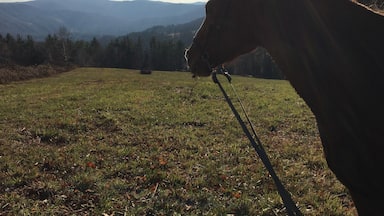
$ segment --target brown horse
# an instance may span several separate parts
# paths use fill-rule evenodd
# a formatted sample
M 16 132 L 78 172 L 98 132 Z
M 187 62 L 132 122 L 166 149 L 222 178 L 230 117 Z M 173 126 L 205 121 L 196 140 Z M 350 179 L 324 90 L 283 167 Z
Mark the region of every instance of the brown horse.
M 384 17 L 360 4 L 347 0 L 210 0 L 206 5 L 206 18 L 195 37 L 192 45 L 186 54 L 189 66 L 195 75 L 209 75 L 212 68 L 229 61 L 260 46 L 267 49 L 300 96 L 304 99 L 315 115 L 328 165 L 338 178 L 349 190 L 360 215 L 384 215 L 383 205 L 384 201 L 384 143 L 382 139 L 384 134 L 384 99 Z

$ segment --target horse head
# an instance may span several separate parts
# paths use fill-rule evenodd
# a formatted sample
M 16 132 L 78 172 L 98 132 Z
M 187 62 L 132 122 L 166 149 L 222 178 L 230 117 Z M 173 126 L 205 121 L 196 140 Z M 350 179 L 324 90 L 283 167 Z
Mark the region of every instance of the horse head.
M 242 7 L 248 0 L 209 0 L 206 5 L 206 18 L 195 36 L 191 47 L 187 50 L 185 55 L 191 70 L 194 75 L 203 76 L 207 76 L 211 74 L 212 68 L 229 61 L 241 54 L 247 53 L 255 48 L 254 43 L 256 36 L 248 30 L 254 25 L 254 20 L 249 19 L 250 15 L 256 11 Z M 239 1 L 243 2 L 239 5 Z

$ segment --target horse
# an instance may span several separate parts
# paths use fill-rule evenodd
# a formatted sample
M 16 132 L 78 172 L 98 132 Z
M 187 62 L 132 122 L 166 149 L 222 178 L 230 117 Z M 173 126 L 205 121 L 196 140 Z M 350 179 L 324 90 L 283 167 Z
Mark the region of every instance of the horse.
M 185 54 L 190 69 L 195 76 L 207 76 L 211 74 L 212 69 L 258 47 L 265 47 L 296 91 L 304 100 L 315 116 L 325 157 L 328 165 L 340 182 L 346 186 L 352 198 L 359 215 L 383 215 L 384 191 L 384 144 L 382 139 L 384 134 L 384 104 L 381 100 L 384 96 L 384 16 L 356 2 L 349 0 L 209 0 L 206 5 L 206 16 L 200 28 L 195 35 L 192 44 Z

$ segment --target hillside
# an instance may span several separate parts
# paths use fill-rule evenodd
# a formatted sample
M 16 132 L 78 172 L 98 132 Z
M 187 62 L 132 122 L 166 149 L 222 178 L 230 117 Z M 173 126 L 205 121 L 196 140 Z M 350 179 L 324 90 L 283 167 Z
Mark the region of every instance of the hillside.
M 105 0 L 69 0 L 65 1 L 55 0 L 36 0 L 31 2 L 19 3 L 0 3 L 0 34 L 10 33 L 14 35 L 18 34 L 23 35 L 30 35 L 38 39 L 55 32 L 60 27 L 67 27 L 75 38 L 88 38 L 92 36 L 111 35 L 121 35 L 137 31 L 142 31 L 156 25 L 165 25 L 185 23 L 204 16 L 204 8 L 203 4 L 175 4 L 145 0 L 141 0 L 120 2 Z
M 203 18 L 199 18 L 192 21 L 183 24 L 171 25 L 164 26 L 160 25 L 152 27 L 140 32 L 134 32 L 127 35 L 133 39 L 140 37 L 144 41 L 148 41 L 154 37 L 160 40 L 180 40 L 186 45 L 192 44 L 193 37 L 203 21 Z

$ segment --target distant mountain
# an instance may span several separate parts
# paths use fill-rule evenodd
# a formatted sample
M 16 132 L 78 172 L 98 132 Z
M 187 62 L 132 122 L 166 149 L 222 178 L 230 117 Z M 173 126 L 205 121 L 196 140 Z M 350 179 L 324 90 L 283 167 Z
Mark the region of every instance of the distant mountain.
M 178 40 L 182 41 L 186 45 L 191 45 L 193 37 L 199 28 L 202 22 L 203 22 L 203 18 L 199 18 L 192 21 L 182 24 L 162 26 L 156 26 L 152 27 L 140 32 L 134 32 L 127 35 L 134 40 L 140 37 L 143 42 L 148 42 L 151 38 L 155 38 L 158 40 L 173 40 L 177 41 Z
M 37 39 L 43 38 L 48 34 L 54 33 L 61 27 L 65 27 L 71 32 L 73 37 L 78 38 L 106 35 L 123 35 L 132 32 L 142 31 L 152 26 L 176 24 L 186 23 L 190 21 L 204 16 L 204 4 L 177 4 L 146 0 L 124 1 L 94 0 L 35 0 L 35 1 L 20 3 L 0 3 L 0 34 L 12 33 L 10 34 L 30 35 Z

